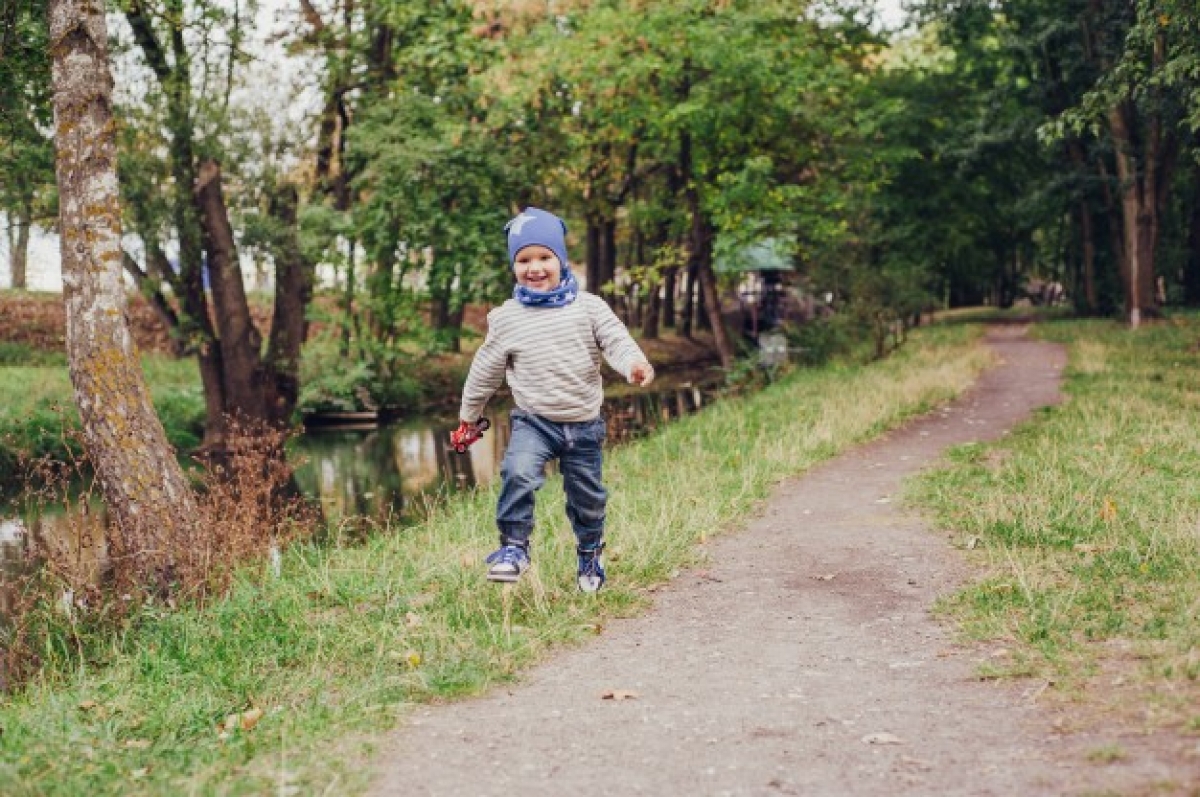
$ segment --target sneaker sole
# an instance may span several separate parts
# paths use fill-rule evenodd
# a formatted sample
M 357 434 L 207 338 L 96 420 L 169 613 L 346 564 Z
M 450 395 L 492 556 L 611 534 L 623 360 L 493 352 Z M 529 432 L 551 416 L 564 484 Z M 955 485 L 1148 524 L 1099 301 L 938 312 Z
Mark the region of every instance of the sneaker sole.
M 512 583 L 516 582 L 520 579 L 521 573 L 503 574 L 495 574 L 489 573 L 486 579 L 493 582 Z
M 598 592 L 603 585 L 603 581 L 596 576 L 578 576 L 578 585 L 580 590 L 586 593 L 591 593 Z

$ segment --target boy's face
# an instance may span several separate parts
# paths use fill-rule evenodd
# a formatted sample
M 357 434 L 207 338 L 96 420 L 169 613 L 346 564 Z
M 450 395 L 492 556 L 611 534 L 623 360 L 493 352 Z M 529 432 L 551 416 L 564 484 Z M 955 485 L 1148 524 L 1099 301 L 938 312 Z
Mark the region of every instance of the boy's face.
M 561 279 L 562 265 L 552 250 L 542 245 L 531 245 L 521 249 L 517 254 L 514 261 L 514 272 L 517 282 L 528 289 L 543 292 L 552 290 L 558 286 Z

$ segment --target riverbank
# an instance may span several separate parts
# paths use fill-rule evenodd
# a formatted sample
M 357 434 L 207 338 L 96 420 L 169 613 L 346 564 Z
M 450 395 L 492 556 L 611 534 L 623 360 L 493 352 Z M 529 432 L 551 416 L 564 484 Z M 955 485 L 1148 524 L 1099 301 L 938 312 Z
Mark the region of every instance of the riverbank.
M 949 399 L 966 387 L 987 360 L 972 327 L 919 329 L 908 347 L 882 363 L 799 370 L 752 396 L 728 399 L 610 454 L 605 469 L 612 494 L 611 584 L 595 598 L 577 593 L 560 489 L 549 483 L 540 506 L 536 568 L 518 588 L 504 591 L 486 583 L 479 563 L 493 542 L 491 489 L 448 503 L 423 522 L 398 534 L 382 533 L 359 545 L 301 546 L 285 555 L 279 579 L 255 569 L 243 572 L 230 596 L 203 613 L 149 611 L 97 661 L 69 662 L 0 708 L 0 790 L 14 794 L 158 794 L 184 792 L 349 793 L 364 786 L 362 758 L 374 739 L 413 704 L 462 696 L 510 679 L 549 652 L 601 632 L 607 619 L 639 612 L 651 592 L 702 555 L 704 541 L 751 515 L 771 485 Z
M 28 472 L 27 463 L 44 459 L 65 461 L 78 457 L 81 452 L 72 432 L 78 429 L 78 416 L 68 375 L 64 348 L 65 318 L 60 294 L 0 290 L 0 410 L 0 497 L 18 493 Z M 171 356 L 169 336 L 149 305 L 137 295 L 131 297 L 127 315 L 133 336 L 138 345 L 152 398 L 169 440 L 184 459 L 202 442 L 205 415 L 205 404 L 195 358 Z M 453 417 L 474 346 L 478 345 L 485 321 L 485 308 L 470 308 L 466 324 L 473 332 L 462 353 L 443 352 L 416 360 L 409 376 L 419 388 L 409 414 Z M 668 332 L 658 339 L 639 341 L 660 373 L 659 388 L 709 375 L 716 362 L 709 333 L 700 332 L 690 339 Z M 265 330 L 269 322 L 269 303 L 254 302 L 256 325 Z M 616 395 L 625 390 L 619 379 L 609 378 L 610 393 Z M 339 357 L 337 368 L 345 366 Z

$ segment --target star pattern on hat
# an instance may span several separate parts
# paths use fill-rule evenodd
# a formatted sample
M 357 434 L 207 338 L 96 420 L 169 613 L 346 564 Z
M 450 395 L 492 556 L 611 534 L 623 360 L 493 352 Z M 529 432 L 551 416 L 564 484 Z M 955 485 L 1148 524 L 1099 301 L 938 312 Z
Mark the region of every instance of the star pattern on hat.
M 511 234 L 518 237 L 522 234 L 522 230 L 525 224 L 536 220 L 537 216 L 522 213 L 522 214 L 515 218 L 510 222 L 511 226 Z

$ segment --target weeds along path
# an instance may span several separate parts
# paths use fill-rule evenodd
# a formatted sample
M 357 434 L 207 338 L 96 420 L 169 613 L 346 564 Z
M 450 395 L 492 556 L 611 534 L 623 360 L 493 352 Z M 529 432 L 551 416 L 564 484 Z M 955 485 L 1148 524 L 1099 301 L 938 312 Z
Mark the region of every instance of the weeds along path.
M 598 639 L 532 670 L 523 684 L 476 700 L 417 709 L 379 757 L 374 793 L 381 795 L 717 795 L 1068 794 L 1163 778 L 1152 760 L 1096 765 L 1080 754 L 1080 740 L 1062 741 L 1036 702 L 1036 685 L 980 681 L 975 672 L 986 651 L 961 646 L 929 614 L 933 602 L 968 575 L 948 541 L 897 506 L 902 479 L 931 463 L 950 445 L 998 437 L 1036 408 L 1057 402 L 1065 354 L 1059 347 L 1026 339 L 1022 326 L 991 330 L 989 341 L 1002 357 L 963 400 L 779 486 L 763 512 L 744 529 L 709 543 L 709 566 L 685 574 L 661 592 L 655 608 L 642 618 L 612 622 Z

